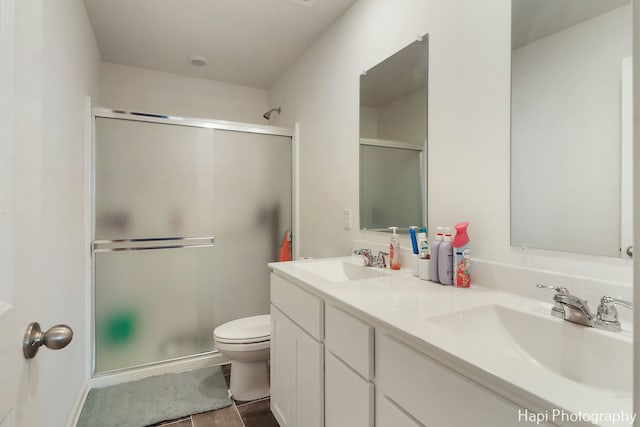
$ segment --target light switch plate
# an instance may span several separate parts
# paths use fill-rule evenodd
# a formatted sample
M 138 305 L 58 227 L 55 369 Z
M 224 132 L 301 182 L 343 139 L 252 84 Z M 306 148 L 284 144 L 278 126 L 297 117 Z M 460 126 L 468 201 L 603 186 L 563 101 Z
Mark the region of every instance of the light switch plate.
M 351 219 L 352 213 L 351 209 L 344 209 L 343 212 L 343 225 L 345 230 L 350 230 L 351 228 Z

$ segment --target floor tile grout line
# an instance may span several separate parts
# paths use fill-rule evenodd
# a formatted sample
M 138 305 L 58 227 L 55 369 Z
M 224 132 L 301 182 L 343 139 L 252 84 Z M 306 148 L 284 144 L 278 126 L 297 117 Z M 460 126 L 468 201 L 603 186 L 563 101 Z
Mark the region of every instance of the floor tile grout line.
M 270 399 L 270 395 L 265 397 L 254 400 L 248 401 L 241 401 L 241 403 L 240 403 L 237 401 L 233 400 L 233 403 L 237 405 L 235 406 L 242 406 L 249 405 L 255 403 L 259 403 Z
M 239 418 L 242 424 L 242 427 L 246 427 L 244 420 L 241 415 L 235 402 L 234 400 L 233 404 L 233 408 L 234 407 Z

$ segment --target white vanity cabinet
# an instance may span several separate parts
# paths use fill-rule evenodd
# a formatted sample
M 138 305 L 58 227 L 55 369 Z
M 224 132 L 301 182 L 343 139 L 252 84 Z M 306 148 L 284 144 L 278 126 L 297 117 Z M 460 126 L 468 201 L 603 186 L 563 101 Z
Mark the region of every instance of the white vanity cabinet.
M 301 286 L 274 273 L 271 282 L 272 341 L 271 346 L 271 408 L 281 427 L 432 427 L 488 426 L 495 427 L 511 427 L 528 423 L 520 415 L 527 411 L 516 404 L 461 374 L 430 356 L 427 343 L 414 342 L 375 317 L 337 300 L 312 286 Z M 541 421 L 540 426 L 553 426 Z
M 324 427 L 324 351 L 322 342 L 323 334 L 323 301 L 280 277 L 272 275 L 271 282 L 271 318 L 272 322 L 271 337 L 271 398 L 270 403 L 272 412 L 281 427 Z

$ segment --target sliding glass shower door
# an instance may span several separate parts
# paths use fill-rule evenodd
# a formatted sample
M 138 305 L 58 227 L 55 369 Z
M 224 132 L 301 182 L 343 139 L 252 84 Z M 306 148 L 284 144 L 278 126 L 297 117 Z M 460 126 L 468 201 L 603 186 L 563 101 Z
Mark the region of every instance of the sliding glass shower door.
M 269 313 L 269 276 L 266 264 L 276 259 L 280 236 L 291 227 L 291 137 L 107 117 L 95 117 L 95 203 L 94 248 L 95 372 L 126 368 L 192 355 L 213 350 L 212 331 L 219 324 L 236 318 Z

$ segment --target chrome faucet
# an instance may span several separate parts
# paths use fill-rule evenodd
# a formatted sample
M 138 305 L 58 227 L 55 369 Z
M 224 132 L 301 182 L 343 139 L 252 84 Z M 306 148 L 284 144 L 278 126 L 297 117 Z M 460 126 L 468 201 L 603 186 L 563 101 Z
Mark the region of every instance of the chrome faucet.
M 613 298 L 609 296 L 604 296 L 601 300 L 595 316 L 591 311 L 586 300 L 580 298 L 571 294 L 567 288 L 538 284 L 537 288 L 552 289 L 557 291 L 553 298 L 554 304 L 551 310 L 551 315 L 578 324 L 610 331 L 622 331 L 621 325 L 618 319 L 618 314 L 615 305 L 621 305 L 633 310 L 633 304 L 626 301 Z
M 362 248 L 363 249 L 358 249 L 353 252 L 355 255 L 359 255 L 362 256 L 365 262 L 365 266 L 373 266 L 374 261 L 373 256 L 370 249 Z
M 371 253 L 371 249 L 363 248 L 362 249 L 358 249 L 353 252 L 356 255 L 362 256 L 365 262 L 365 266 L 384 268 L 388 267 L 387 266 L 386 258 L 389 254 L 383 251 L 379 251 L 377 256 L 375 256 Z

